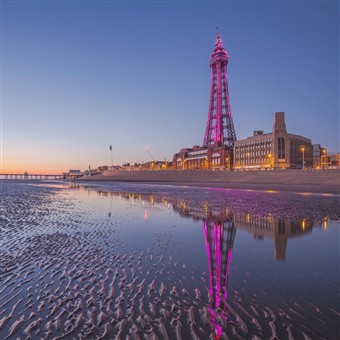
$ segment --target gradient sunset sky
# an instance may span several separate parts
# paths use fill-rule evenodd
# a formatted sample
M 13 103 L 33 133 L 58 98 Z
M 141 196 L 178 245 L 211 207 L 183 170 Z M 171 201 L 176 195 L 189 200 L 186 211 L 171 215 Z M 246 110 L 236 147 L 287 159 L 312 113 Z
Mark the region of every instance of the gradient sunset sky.
M 208 109 L 210 80 L 209 58 L 215 43 L 217 25 L 229 57 L 228 76 L 231 107 L 237 138 L 242 139 L 252 135 L 253 130 L 272 131 L 273 115 L 275 111 L 285 111 L 288 132 L 304 136 L 328 149 L 330 153 L 339 152 L 339 2 L 251 1 L 234 2 L 201 1 L 19 1 L 1 1 L 1 172 L 59 173 L 73 169 L 84 169 L 111 164 L 109 145 L 113 145 L 113 164 L 148 161 L 150 157 L 145 149 L 147 145 L 155 160 L 169 160 L 182 148 L 202 144 Z

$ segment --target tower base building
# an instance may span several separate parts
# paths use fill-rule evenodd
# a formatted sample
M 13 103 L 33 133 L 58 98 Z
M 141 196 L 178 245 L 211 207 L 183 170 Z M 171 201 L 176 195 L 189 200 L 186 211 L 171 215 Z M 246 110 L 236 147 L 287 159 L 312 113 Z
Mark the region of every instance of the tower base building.
M 230 147 L 223 145 L 217 144 L 204 147 L 196 146 L 189 148 L 182 149 L 177 153 L 173 157 L 173 169 L 190 170 L 230 170 L 232 166 L 232 150 Z
M 254 135 L 242 140 L 235 141 L 234 148 L 234 170 L 260 170 L 283 169 L 305 169 L 313 166 L 313 147 L 310 139 L 297 135 L 288 133 L 286 129 L 285 116 L 285 112 L 275 112 L 274 116 L 273 133 L 263 133 L 263 131 L 254 131 Z

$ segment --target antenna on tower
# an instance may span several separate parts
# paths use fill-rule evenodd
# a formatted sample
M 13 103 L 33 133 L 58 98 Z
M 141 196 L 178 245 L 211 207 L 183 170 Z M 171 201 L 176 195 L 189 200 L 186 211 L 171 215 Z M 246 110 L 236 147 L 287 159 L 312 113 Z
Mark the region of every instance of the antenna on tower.
M 218 35 L 220 33 L 219 30 L 219 26 L 216 26 L 215 29 Z
M 150 151 L 148 146 L 145 146 L 145 149 L 146 151 L 149 155 L 152 161 L 154 161 L 154 159 Z

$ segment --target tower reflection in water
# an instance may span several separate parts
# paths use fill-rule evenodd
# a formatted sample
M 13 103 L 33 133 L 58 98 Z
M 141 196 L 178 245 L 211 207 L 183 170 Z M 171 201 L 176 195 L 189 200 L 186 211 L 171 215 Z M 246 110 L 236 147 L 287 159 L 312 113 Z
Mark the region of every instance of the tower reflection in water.
M 227 304 L 228 290 L 227 292 L 228 281 L 232 256 L 232 250 L 236 232 L 233 219 L 230 217 L 225 221 L 217 223 L 211 220 L 206 220 L 203 222 L 203 226 L 209 271 L 210 291 L 210 305 L 208 308 L 211 317 L 211 321 L 215 329 L 215 339 L 219 339 L 227 325 L 227 321 L 228 311 Z

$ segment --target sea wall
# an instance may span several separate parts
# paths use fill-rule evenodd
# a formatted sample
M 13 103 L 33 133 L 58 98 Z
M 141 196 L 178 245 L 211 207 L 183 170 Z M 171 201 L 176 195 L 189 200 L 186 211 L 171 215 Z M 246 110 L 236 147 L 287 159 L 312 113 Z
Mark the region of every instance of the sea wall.
M 133 182 L 173 184 L 181 185 L 214 187 L 262 190 L 278 190 L 303 192 L 326 193 L 340 194 L 340 168 L 333 170 L 307 170 L 265 171 L 245 171 L 241 172 L 211 171 L 171 170 L 149 171 L 106 171 L 101 175 L 82 177 L 77 181 L 105 181 L 128 182 Z

